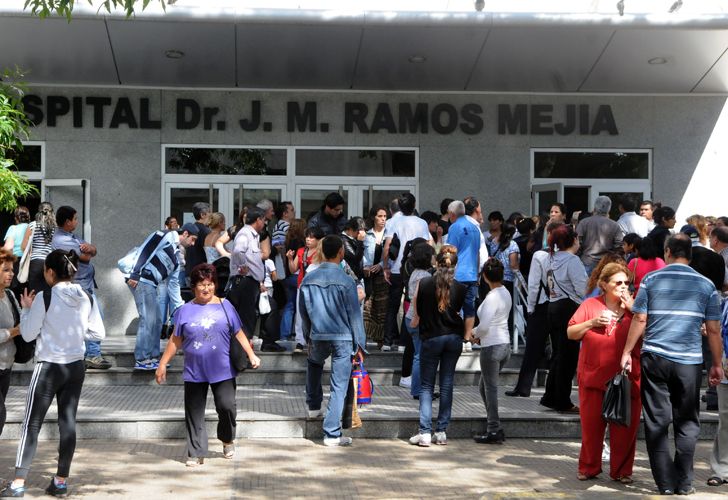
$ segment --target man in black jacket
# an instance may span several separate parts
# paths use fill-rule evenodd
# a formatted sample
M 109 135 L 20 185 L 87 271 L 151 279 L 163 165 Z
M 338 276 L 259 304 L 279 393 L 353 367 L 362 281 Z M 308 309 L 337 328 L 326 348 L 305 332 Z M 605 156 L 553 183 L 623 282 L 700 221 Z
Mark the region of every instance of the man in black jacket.
M 308 228 L 318 227 L 322 229 L 325 235 L 335 234 L 336 236 L 342 232 L 347 221 L 344 212 L 345 199 L 337 192 L 330 192 L 325 199 L 322 208 L 309 219 Z

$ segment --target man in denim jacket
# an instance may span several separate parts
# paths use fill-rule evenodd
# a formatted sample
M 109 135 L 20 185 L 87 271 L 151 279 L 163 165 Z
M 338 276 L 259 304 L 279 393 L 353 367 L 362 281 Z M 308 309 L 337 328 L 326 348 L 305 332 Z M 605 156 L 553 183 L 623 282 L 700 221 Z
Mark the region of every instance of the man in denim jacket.
M 300 309 L 304 333 L 309 345 L 306 392 L 309 418 L 320 417 L 323 394 L 321 381 L 326 358 L 332 355 L 330 385 L 330 397 L 323 424 L 325 446 L 349 446 L 353 439 L 341 435 L 341 419 L 352 366 L 352 357 L 356 356 L 362 362 L 365 350 L 365 336 L 361 311 L 359 306 L 356 282 L 344 272 L 340 265 L 344 255 L 343 241 L 339 235 L 328 235 L 322 241 L 322 249 L 325 260 L 317 269 L 305 276 L 300 287 L 301 294 Z

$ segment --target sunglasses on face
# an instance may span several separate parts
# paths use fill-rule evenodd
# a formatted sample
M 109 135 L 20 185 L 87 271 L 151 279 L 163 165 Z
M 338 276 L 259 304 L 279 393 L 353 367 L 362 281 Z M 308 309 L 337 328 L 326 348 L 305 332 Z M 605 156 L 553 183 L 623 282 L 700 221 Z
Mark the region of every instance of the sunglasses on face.
M 610 283 L 616 286 L 620 286 L 625 285 L 629 286 L 631 283 L 630 281 L 626 281 L 618 280 Z

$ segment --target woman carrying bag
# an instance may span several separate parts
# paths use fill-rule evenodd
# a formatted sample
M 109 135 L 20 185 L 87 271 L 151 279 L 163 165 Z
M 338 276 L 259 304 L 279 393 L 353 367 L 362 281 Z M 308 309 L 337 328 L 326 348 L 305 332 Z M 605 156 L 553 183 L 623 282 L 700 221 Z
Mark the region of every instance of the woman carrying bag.
M 27 288 L 33 292 L 37 293 L 41 291 L 50 291 L 50 288 L 45 278 L 44 271 L 44 263 L 47 256 L 51 253 L 53 236 L 57 228 L 55 215 L 53 207 L 49 202 L 43 202 L 39 206 L 35 221 L 30 223 L 25 233 L 22 246 L 25 253 L 27 245 L 31 245 L 30 252 L 28 257 L 30 259 L 27 277 Z
M 599 277 L 598 285 L 602 292 L 599 296 L 587 299 L 579 307 L 569 322 L 567 332 L 569 339 L 581 342 L 577 376 L 579 388 L 580 416 L 582 432 L 582 444 L 578 466 L 578 480 L 586 480 L 601 474 L 602 452 L 606 423 L 602 416 L 602 405 L 608 382 L 620 371 L 620 361 L 630 328 L 632 316 L 631 310 L 633 299 L 629 293 L 630 273 L 624 264 L 610 263 L 603 268 Z M 629 427 L 610 423 L 609 428 L 611 449 L 610 458 L 610 477 L 625 484 L 631 483 L 641 409 L 640 386 L 640 342 L 632 351 L 632 370 L 629 374 L 631 389 L 631 411 Z
M 208 451 L 208 439 L 205 420 L 205 412 L 208 387 L 212 388 L 218 419 L 217 436 L 223 444 L 223 457 L 231 460 L 235 455 L 236 407 L 235 396 L 237 371 L 230 358 L 231 342 L 239 342 L 247 355 L 252 368 L 258 368 L 260 361 L 242 329 L 242 324 L 233 305 L 215 295 L 217 279 L 215 266 L 204 263 L 193 267 L 190 278 L 194 299 L 180 307 L 174 314 L 175 329 L 156 370 L 156 380 L 159 385 L 166 381 L 166 368 L 181 346 L 184 351 L 184 402 L 187 437 L 187 453 L 186 466 L 195 467 L 203 464 Z

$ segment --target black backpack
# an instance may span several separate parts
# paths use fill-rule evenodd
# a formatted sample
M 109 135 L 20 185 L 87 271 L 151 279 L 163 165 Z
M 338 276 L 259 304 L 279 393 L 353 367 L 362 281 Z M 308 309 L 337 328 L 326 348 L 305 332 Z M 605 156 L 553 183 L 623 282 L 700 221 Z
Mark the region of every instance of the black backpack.
M 32 359 L 35 353 L 36 339 L 29 342 L 24 340 L 21 335 L 14 336 L 14 342 L 16 347 L 16 351 L 14 359 L 14 363 L 27 363 Z M 20 315 L 15 298 L 10 291 L 6 289 L 6 293 L 10 301 L 14 319 L 14 322 L 16 326 L 20 323 Z M 52 294 L 49 290 L 48 293 L 43 293 L 43 297 L 45 310 L 47 312 L 50 306 Z M 93 297 L 91 294 L 84 290 L 90 301 L 93 308 Z

